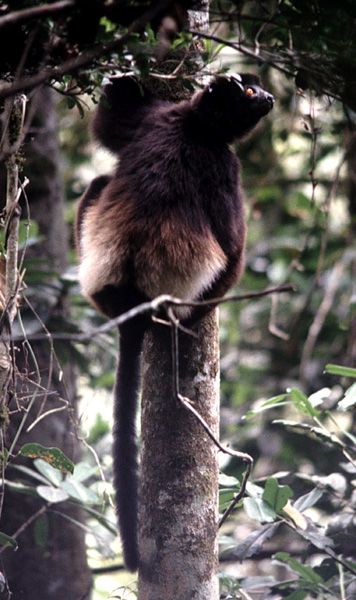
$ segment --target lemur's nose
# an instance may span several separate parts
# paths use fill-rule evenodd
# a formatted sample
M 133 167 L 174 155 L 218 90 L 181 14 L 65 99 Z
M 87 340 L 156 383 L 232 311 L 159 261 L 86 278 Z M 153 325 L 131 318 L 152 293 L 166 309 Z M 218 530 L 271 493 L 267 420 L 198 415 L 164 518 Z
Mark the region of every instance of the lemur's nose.
M 273 108 L 273 107 L 275 100 L 274 96 L 271 94 L 267 92 L 266 95 L 267 102 L 269 103 L 271 108 Z

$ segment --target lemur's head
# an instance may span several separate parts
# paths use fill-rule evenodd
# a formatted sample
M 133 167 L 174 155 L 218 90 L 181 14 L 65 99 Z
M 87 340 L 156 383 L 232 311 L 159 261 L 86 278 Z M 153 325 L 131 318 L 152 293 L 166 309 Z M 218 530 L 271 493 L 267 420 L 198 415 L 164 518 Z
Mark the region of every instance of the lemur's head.
M 193 106 L 200 122 L 206 126 L 212 133 L 216 137 L 229 142 L 236 138 L 242 137 L 254 128 L 261 118 L 268 114 L 273 107 L 274 103 L 274 96 L 262 88 L 258 77 L 252 74 L 230 74 L 225 76 L 217 76 L 200 92 L 192 100 Z

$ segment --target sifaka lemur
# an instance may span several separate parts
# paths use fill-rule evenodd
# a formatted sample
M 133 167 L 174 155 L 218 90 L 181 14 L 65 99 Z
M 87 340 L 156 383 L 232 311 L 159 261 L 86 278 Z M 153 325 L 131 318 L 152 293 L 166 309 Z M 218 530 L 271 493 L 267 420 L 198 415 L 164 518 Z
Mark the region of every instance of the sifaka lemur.
M 79 278 L 83 293 L 96 308 L 109 318 L 115 317 L 143 302 L 150 300 L 161 294 L 168 294 L 186 300 L 205 300 L 222 296 L 238 281 L 243 265 L 245 226 L 239 178 L 239 163 L 228 144 L 248 134 L 273 107 L 274 97 L 262 88 L 257 77 L 249 73 L 215 77 L 204 89 L 195 93 L 190 100 L 173 103 L 157 99 L 134 78 L 128 75 L 112 78 L 96 111 L 93 123 L 94 138 L 120 158 L 114 174 L 98 177 L 92 182 L 80 201 L 77 218 L 77 241 L 80 259 Z M 119 523 L 125 562 L 128 569 L 135 570 L 138 565 L 137 528 L 137 450 L 135 430 L 135 415 L 140 382 L 140 355 L 145 330 L 150 326 L 150 318 L 141 316 L 120 325 L 120 349 L 115 387 L 114 426 L 114 477 Z M 204 312 L 187 308 L 178 314 L 191 326 Z

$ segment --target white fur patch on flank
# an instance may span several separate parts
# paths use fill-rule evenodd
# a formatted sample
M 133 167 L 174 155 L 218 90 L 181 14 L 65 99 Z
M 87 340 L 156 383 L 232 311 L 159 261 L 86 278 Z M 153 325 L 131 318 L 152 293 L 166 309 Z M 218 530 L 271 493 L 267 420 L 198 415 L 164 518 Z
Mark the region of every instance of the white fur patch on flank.
M 119 245 L 116 240 L 104 235 L 105 232 L 99 232 L 94 218 L 88 218 L 83 225 L 81 243 L 81 263 L 79 267 L 79 280 L 83 294 L 89 298 L 108 284 L 114 284 L 119 282 L 122 278 L 122 270 L 126 257 L 125 249 L 128 248 L 123 244 Z

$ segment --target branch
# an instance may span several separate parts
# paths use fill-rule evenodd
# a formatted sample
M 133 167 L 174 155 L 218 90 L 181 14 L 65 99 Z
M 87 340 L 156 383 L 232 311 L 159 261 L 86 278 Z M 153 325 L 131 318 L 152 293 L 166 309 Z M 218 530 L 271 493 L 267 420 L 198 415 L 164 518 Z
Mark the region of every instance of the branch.
M 132 23 L 127 32 L 117 39 L 105 45 L 97 45 L 94 49 L 83 53 L 75 58 L 65 61 L 62 65 L 46 68 L 41 72 L 31 77 L 25 78 L 13 84 L 3 83 L 0 87 L 0 98 L 5 98 L 20 92 L 27 91 L 44 83 L 52 79 L 58 80 L 64 75 L 78 70 L 89 65 L 96 59 L 109 53 L 114 50 L 120 50 L 130 38 L 131 35 L 140 31 L 158 14 L 170 6 L 173 0 L 160 0 L 159 2 L 155 2 L 145 13 Z
M 0 28 L 8 25 L 17 23 L 39 17 L 43 16 L 47 16 L 64 10 L 71 7 L 75 4 L 74 0 L 62 0 L 48 5 L 37 6 L 28 8 L 23 10 L 14 11 L 7 14 L 0 18 Z
M 295 286 L 288 284 L 256 292 L 254 292 L 203 301 L 190 302 L 181 300 L 172 296 L 163 294 L 152 300 L 141 304 L 135 307 L 115 318 L 109 320 L 104 324 L 85 333 L 80 333 L 76 334 L 70 333 L 56 333 L 34 334 L 25 338 L 30 341 L 38 341 L 46 339 L 63 340 L 68 340 L 80 343 L 90 341 L 95 336 L 106 333 L 111 330 L 134 318 L 147 312 L 156 313 L 162 308 L 167 311 L 171 307 L 195 307 L 210 306 L 211 308 L 227 302 L 243 301 L 251 299 L 255 299 L 276 293 L 295 291 Z M 3 336 L 3 341 L 20 341 L 24 339 L 23 336 Z M 184 330 L 188 333 L 192 332 Z
M 21 193 L 21 188 L 19 188 L 18 175 L 19 170 L 17 154 L 22 137 L 22 132 L 24 121 L 26 102 L 26 97 L 22 95 L 14 99 L 11 109 L 11 118 L 9 119 L 6 137 L 9 142 L 5 145 L 9 154 L 6 164 L 7 172 L 6 225 L 6 284 L 5 295 L 7 306 L 9 321 L 12 322 L 15 316 L 17 309 L 17 300 L 19 276 L 18 273 L 18 241 L 20 214 L 19 200 Z
M 334 265 L 327 280 L 324 290 L 323 298 L 317 310 L 312 323 L 309 329 L 303 349 L 302 353 L 300 369 L 301 374 L 304 379 L 307 375 L 307 366 L 310 362 L 313 351 L 318 337 L 334 301 L 336 293 L 342 284 L 342 276 L 345 269 L 349 267 L 350 263 L 354 263 L 356 255 L 354 249 L 348 249 L 344 254 L 340 260 Z
M 251 58 L 260 62 L 271 65 L 276 69 L 287 75 L 295 75 L 294 71 L 285 68 L 278 65 L 275 61 L 270 58 L 262 57 L 261 54 L 249 49 L 244 46 L 239 42 L 231 42 L 225 39 L 218 36 L 197 31 L 193 30 L 187 30 L 187 32 L 194 36 L 199 38 L 208 39 L 224 45 L 242 53 Z
M 28 518 L 11 536 L 13 539 L 17 539 L 37 518 L 46 512 L 48 508 L 48 504 L 45 504 Z M 0 550 L 0 554 L 1 554 L 8 548 L 5 544 Z

